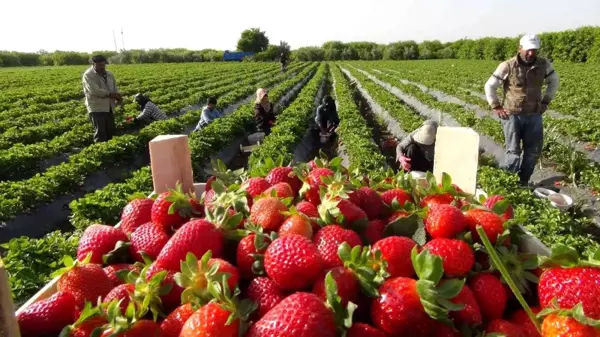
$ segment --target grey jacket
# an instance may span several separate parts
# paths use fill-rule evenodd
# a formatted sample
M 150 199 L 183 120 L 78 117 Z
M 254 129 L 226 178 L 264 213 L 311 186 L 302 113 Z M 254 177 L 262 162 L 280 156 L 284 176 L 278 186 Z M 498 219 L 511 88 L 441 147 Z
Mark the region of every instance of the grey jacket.
M 396 150 L 396 159 L 399 159 L 403 154 L 405 149 L 410 145 L 414 143 L 421 149 L 425 158 L 430 161 L 433 161 L 434 157 L 435 149 L 435 143 L 428 145 L 421 144 L 417 142 L 413 139 L 413 134 L 419 130 L 417 129 L 412 132 L 408 135 L 400 142 L 398 144 Z
M 109 112 L 110 109 L 115 110 L 116 103 L 114 99 L 109 98 L 109 94 L 112 92 L 118 92 L 118 88 L 114 76 L 111 72 L 107 71 L 107 79 L 105 81 L 102 75 L 99 74 L 91 67 L 85 71 L 82 78 L 83 90 L 85 97 L 85 104 L 89 113 L 94 112 Z

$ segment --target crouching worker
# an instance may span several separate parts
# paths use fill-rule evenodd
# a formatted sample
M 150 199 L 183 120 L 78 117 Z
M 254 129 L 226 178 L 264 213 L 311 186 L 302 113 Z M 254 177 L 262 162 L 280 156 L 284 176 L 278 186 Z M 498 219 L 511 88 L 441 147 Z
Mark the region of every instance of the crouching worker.
M 144 123 L 149 123 L 160 120 L 165 120 L 169 118 L 148 98 L 144 94 L 139 93 L 134 96 L 134 100 L 138 105 L 141 112 L 137 117 L 128 117 L 126 121 L 129 123 L 139 124 Z
M 193 131 L 198 131 L 205 127 L 211 123 L 216 119 L 223 117 L 223 113 L 216 108 L 217 104 L 217 97 L 209 97 L 207 101 L 207 105 L 203 108 L 200 120 L 196 127 Z
M 335 102 L 331 96 L 327 95 L 322 100 L 322 104 L 317 108 L 316 112 L 315 121 L 320 130 L 322 134 L 334 133 L 336 129 L 339 125 L 340 120 L 338 115 Z
M 402 168 L 406 171 L 413 171 L 432 172 L 434 164 L 434 153 L 436 136 L 438 125 L 438 123 L 434 121 L 428 120 L 423 123 L 423 125 L 404 138 L 398 145 L 396 149 L 396 157 Z
M 267 135 L 269 135 L 272 127 L 275 123 L 276 118 L 275 117 L 273 105 L 269 100 L 267 90 L 260 87 L 257 91 L 257 97 L 255 102 L 254 113 L 257 131 L 258 132 L 263 132 Z

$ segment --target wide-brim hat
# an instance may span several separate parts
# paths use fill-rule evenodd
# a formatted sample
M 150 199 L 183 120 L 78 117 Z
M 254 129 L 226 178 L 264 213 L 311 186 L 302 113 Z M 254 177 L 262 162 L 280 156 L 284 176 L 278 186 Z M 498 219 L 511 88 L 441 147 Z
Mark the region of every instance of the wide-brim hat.
M 438 124 L 432 121 L 429 121 L 423 124 L 414 134 L 413 137 L 414 141 L 420 144 L 427 145 L 431 145 L 435 142 Z

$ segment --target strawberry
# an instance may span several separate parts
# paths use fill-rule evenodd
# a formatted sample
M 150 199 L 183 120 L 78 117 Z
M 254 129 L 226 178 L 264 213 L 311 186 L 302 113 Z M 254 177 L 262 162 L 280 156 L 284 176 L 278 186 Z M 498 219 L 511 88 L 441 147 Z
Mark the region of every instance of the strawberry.
M 438 238 L 430 241 L 424 245 L 423 249 L 428 249 L 433 254 L 441 257 L 443 262 L 443 267 L 446 275 L 450 277 L 459 277 L 466 276 L 473 267 L 475 262 L 475 258 L 473 250 L 465 241 L 452 239 Z
M 474 294 L 472 290 L 465 284 L 460 292 L 455 298 L 451 299 L 451 302 L 458 305 L 464 305 L 463 310 L 451 312 L 450 315 L 453 319 L 459 326 L 465 324 L 469 326 L 473 326 L 478 325 L 482 323 L 482 315 L 478 304 Z
M 387 218 L 387 223 L 386 225 L 396 221 L 400 219 L 401 218 L 406 218 L 410 216 L 411 214 L 405 211 L 401 210 L 396 210 L 398 211 L 393 211 L 391 215 Z
M 368 226 L 365 230 L 364 234 L 368 244 L 374 244 L 383 238 L 386 224 L 383 220 L 373 220 L 368 222 Z
M 162 333 L 162 337 L 179 337 L 181 331 L 185 323 L 195 312 L 191 304 L 188 303 L 181 306 L 176 309 L 167 316 L 160 326 Z
M 181 297 L 183 290 L 175 281 L 175 277 L 176 273 L 173 271 L 167 271 L 158 267 L 155 262 L 151 265 L 150 265 L 145 275 L 146 280 L 149 281 L 153 278 L 159 273 L 165 271 L 168 273 L 160 285 L 162 287 L 168 286 L 172 289 L 166 294 L 160 296 L 161 301 L 165 312 L 169 312 L 173 310 L 181 305 Z
M 346 337 L 387 337 L 387 334 L 367 324 L 361 323 L 354 323 L 346 332 Z
M 322 271 L 324 264 L 317 248 L 311 241 L 302 236 L 292 234 L 277 239 L 272 242 L 267 249 L 264 258 L 264 265 L 268 276 L 276 283 L 278 287 L 284 290 L 295 290 L 307 287 L 312 286 Z
M 383 259 L 387 262 L 387 270 L 390 274 L 391 277 L 397 277 L 401 276 L 406 277 L 411 277 L 415 274 L 411 260 L 411 251 L 417 244 L 411 239 L 406 237 L 392 236 L 383 239 L 377 242 L 372 249 L 381 251 Z
M 257 310 L 256 314 L 258 319 L 262 317 L 275 306 L 281 302 L 286 296 L 277 286 L 272 280 L 266 277 L 258 277 L 253 279 L 247 289 L 247 297 L 257 305 Z
M 352 247 L 361 245 L 362 243 L 360 236 L 355 232 L 336 225 L 331 225 L 324 227 L 316 233 L 313 240 L 324 263 L 324 268 L 329 269 L 343 265 L 343 263 L 338 255 L 338 249 L 340 245 L 345 242 L 349 244 Z
M 205 184 L 205 191 L 209 191 L 212 190 L 212 184 L 216 179 L 216 177 L 214 176 L 210 176 L 207 180 Z
M 292 167 L 274 167 L 269 173 L 266 177 L 266 180 L 273 186 L 280 183 L 287 183 L 290 187 L 292 191 L 294 197 L 297 196 L 299 191 L 302 186 L 302 182 L 295 174 Z
M 467 225 L 473 236 L 476 240 L 480 242 L 480 239 L 476 229 L 478 225 L 481 226 L 492 244 L 495 244 L 499 236 L 503 234 L 504 230 L 504 220 L 498 215 L 490 211 L 479 209 L 471 209 L 466 212 Z
M 503 315 L 507 304 L 507 295 L 504 287 L 501 281 L 497 277 L 490 273 L 482 273 L 476 275 L 470 279 L 469 284 L 470 289 L 473 291 L 483 317 L 487 321 L 491 321 L 496 319 L 500 319 Z
M 600 336 L 600 328 L 595 328 L 591 326 L 581 323 L 571 316 L 554 314 L 550 314 L 545 317 L 541 327 L 542 337 L 596 337 Z
M 76 322 L 72 327 L 69 327 L 70 332 L 69 337 L 90 337 L 95 329 L 100 328 L 107 323 L 106 318 L 101 316 L 95 316 L 97 317 L 92 317 L 85 320 L 79 323 Z
M 115 247 L 119 241 L 126 242 L 128 241 L 127 236 L 119 229 L 111 226 L 95 224 L 86 228 L 80 240 L 77 252 L 77 259 L 82 262 L 88 254 L 92 254 L 90 261 L 91 263 L 102 264 L 104 255 L 109 253 L 115 249 Z
M 520 309 L 516 311 L 511 315 L 510 321 L 522 327 L 525 333 L 526 337 L 541 337 L 541 336 L 536 327 L 529 317 L 524 309 Z M 530 307 L 533 313 L 537 315 L 541 310 L 539 307 Z
M 294 197 L 294 193 L 292 189 L 288 183 L 282 182 L 283 183 L 278 183 L 268 188 L 264 193 L 267 195 L 272 196 L 274 193 L 276 197 L 283 199 L 289 198 L 293 198 Z
M 422 208 L 428 207 L 432 207 L 434 205 L 450 204 L 454 202 L 456 200 L 452 195 L 447 193 L 442 193 L 444 194 L 434 194 L 425 196 L 421 201 L 419 205 Z
M 395 199 L 400 206 L 404 206 L 408 202 L 413 202 L 412 195 L 403 189 L 399 188 L 393 188 L 382 193 L 381 198 L 383 202 L 386 206 L 391 207 Z
M 329 310 L 325 304 L 320 298 L 313 294 L 301 292 L 297 292 L 287 297 L 274 307 L 264 316 L 251 327 L 246 336 L 247 337 L 310 337 L 314 336 L 325 337 L 333 337 L 337 336 L 336 325 L 333 313 Z
M 269 231 L 277 231 L 286 217 L 281 213 L 287 211 L 287 208 L 282 201 L 275 197 L 265 197 L 258 200 L 251 207 L 249 220 L 253 223 L 257 224 Z
M 78 263 L 72 264 L 65 261 L 67 265 L 64 272 L 58 281 L 57 286 L 58 291 L 71 294 L 75 299 L 77 306 L 82 308 L 86 300 L 95 304 L 99 299 L 106 296 L 112 289 L 113 284 L 99 264 L 80 264 Z M 52 275 L 61 273 L 61 270 Z
M 191 218 L 193 214 L 189 197 L 183 193 L 181 185 L 178 185 L 176 190 L 172 190 L 159 194 L 153 204 L 151 211 L 151 221 L 156 224 L 161 226 L 168 230 L 175 226 L 183 224 Z
M 325 177 L 330 177 L 334 176 L 334 172 L 327 168 L 317 168 L 309 172 L 306 181 L 301 191 L 306 189 L 305 198 L 306 200 L 316 206 L 320 205 L 321 201 L 320 194 L 320 187 L 325 186 L 325 183 L 321 180 Z
M 507 337 L 526 337 L 525 333 L 522 328 L 518 325 L 508 321 L 500 319 L 495 319 L 488 323 L 485 333 L 489 334 L 494 333 L 505 334 L 503 335 Z
M 285 220 L 281 226 L 278 231 L 278 236 L 283 236 L 291 234 L 296 234 L 304 236 L 308 238 L 308 239 L 312 239 L 313 234 L 312 227 L 310 220 L 306 216 L 299 214 L 293 214 Z
M 133 295 L 135 291 L 135 284 L 122 284 L 112 289 L 104 298 L 103 301 L 105 303 L 109 303 L 114 300 L 121 301 L 120 303 L 121 311 L 124 312 L 132 299 L 133 299 Z
M 241 239 L 236 250 L 236 264 L 243 278 L 247 279 L 251 279 L 260 274 L 264 274 L 264 267 L 262 263 L 266 249 L 272 240 L 261 233 L 251 234 Z M 256 266 L 255 263 L 259 263 Z
M 218 303 L 209 303 L 192 314 L 182 327 L 179 337 L 209 337 L 213 336 L 224 337 L 238 337 L 240 321 L 237 319 L 228 324 L 227 323 L 229 317 L 232 313 L 228 310 L 224 308 Z
M 149 320 L 138 320 L 128 329 L 124 332 L 114 335 L 114 330 L 110 329 L 105 331 L 100 337 L 162 337 L 162 332 L 159 325 L 153 321 Z
M 163 247 L 166 245 L 170 238 L 164 227 L 155 224 L 150 222 L 141 226 L 132 233 L 130 238 L 131 242 L 130 250 L 133 257 L 140 262 L 144 262 L 144 261 L 140 253 L 144 252 L 149 257 L 154 261 L 160 253 Z
M 352 203 L 357 206 L 360 207 L 361 201 L 361 199 L 358 193 L 358 190 L 354 190 L 354 188 L 352 188 L 352 190 L 347 193 L 348 197 L 347 199 Z
M 134 265 L 126 264 L 117 264 L 113 265 L 109 265 L 103 269 L 105 273 L 111 281 L 112 282 L 112 286 L 115 287 L 121 284 L 123 284 L 123 281 L 118 278 L 117 273 L 118 272 L 122 270 L 134 271 L 138 271 L 139 273 L 139 268 Z
M 295 205 L 297 211 L 311 218 L 311 222 L 312 227 L 313 231 L 313 234 L 317 232 L 320 228 L 320 226 L 317 222 L 316 220 L 312 220 L 313 219 L 317 219 L 320 217 L 318 211 L 317 207 L 311 203 L 306 201 L 301 201 Z
M 21 336 L 26 337 L 51 336 L 57 336 L 64 327 L 75 322 L 75 318 L 76 299 L 69 293 L 60 291 L 46 299 L 38 301 L 30 305 L 24 310 L 17 315 L 17 319 Z
M 543 272 L 539 281 L 538 288 L 538 295 L 540 303 L 543 308 L 549 307 L 553 298 L 556 298 L 559 306 L 564 309 L 572 309 L 577 303 L 582 303 L 585 314 L 589 317 L 595 319 L 600 319 L 600 268 L 594 267 L 576 267 L 566 268 L 558 267 L 548 269 Z
M 467 219 L 457 207 L 450 205 L 443 204 L 430 208 L 427 214 L 425 222 L 427 231 L 432 238 L 455 238 L 456 236 L 467 228 Z
M 326 289 L 325 278 L 327 273 L 331 272 L 332 276 L 336 282 L 338 289 L 338 296 L 340 296 L 342 305 L 347 306 L 348 302 L 357 303 L 360 290 L 358 279 L 351 270 L 344 267 L 336 267 L 326 271 L 324 271 L 314 285 L 312 292 L 325 301 L 326 299 Z
M 224 242 L 223 233 L 207 220 L 193 220 L 185 224 L 176 232 L 162 249 L 155 262 L 158 268 L 165 269 L 176 272 L 179 271 L 181 261 L 185 260 L 185 256 L 189 253 L 193 253 L 196 256 L 203 256 L 209 249 L 214 257 L 221 257 L 223 250 Z
M 244 184 L 243 187 L 248 194 L 253 198 L 258 196 L 264 192 L 271 186 L 265 178 L 261 177 L 251 177 L 253 178 L 249 178 Z
M 458 331 L 448 325 L 444 323 L 438 322 L 436 321 L 434 324 L 434 329 L 433 327 L 434 332 L 431 336 L 438 337 L 462 337 L 463 335 Z
M 133 200 L 126 205 L 122 212 L 121 216 L 120 227 L 123 232 L 127 235 L 131 234 L 137 228 L 142 225 L 151 221 L 151 211 L 154 200 L 147 198 Z
M 502 196 L 498 195 L 492 195 L 487 198 L 483 204 L 486 208 L 493 209 L 496 204 L 501 201 L 503 201 L 506 199 Z M 514 216 L 514 211 L 513 206 L 509 204 L 506 210 L 501 216 L 505 221 L 512 219 Z
M 381 213 L 383 209 L 383 202 L 381 196 L 373 189 L 369 187 L 363 186 L 357 192 L 359 199 L 358 205 L 364 210 L 367 215 L 369 220 L 373 220 L 378 218 Z

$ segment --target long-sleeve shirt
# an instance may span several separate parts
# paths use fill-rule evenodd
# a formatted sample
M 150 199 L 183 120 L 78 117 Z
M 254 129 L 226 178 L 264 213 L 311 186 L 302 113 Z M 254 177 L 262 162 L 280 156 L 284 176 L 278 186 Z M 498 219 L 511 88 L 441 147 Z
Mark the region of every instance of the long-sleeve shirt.
M 255 104 L 254 111 L 256 126 L 258 131 L 266 132 L 270 132 L 271 126 L 271 122 L 275 122 L 275 116 L 273 106 L 271 102 L 269 111 L 265 110 L 265 108 L 260 104 Z
M 211 109 L 207 106 L 205 106 L 202 111 L 200 120 L 195 129 L 195 130 L 199 130 L 211 123 L 216 119 L 222 117 L 223 117 L 223 115 L 220 111 L 215 108 Z
M 396 151 L 396 155 L 398 159 L 405 153 L 407 149 L 410 145 L 415 144 L 422 152 L 426 160 L 433 162 L 434 158 L 435 148 L 435 142 L 430 145 L 425 145 L 418 143 L 413 139 L 413 135 L 419 130 L 417 129 L 410 134 L 405 137 L 397 146 Z
M 137 116 L 136 119 L 142 121 L 149 122 L 168 119 L 168 117 L 152 102 L 147 102 L 144 107 L 140 115 Z
M 107 71 L 105 76 L 102 75 L 96 72 L 92 66 L 89 69 L 85 71 L 82 77 L 83 90 L 85 97 L 85 104 L 89 113 L 94 112 L 109 112 L 112 108 L 113 112 L 116 105 L 115 100 L 110 98 L 109 96 L 111 92 L 118 92 L 118 88 L 114 76 L 111 72 Z
M 316 124 L 320 126 L 324 123 L 331 122 L 331 124 L 335 125 L 339 125 L 340 120 L 336 110 L 334 109 L 326 109 L 324 105 L 321 105 L 317 107 L 315 119 Z
M 501 106 L 502 104 L 497 94 L 497 89 L 504 84 L 504 82 L 508 79 L 509 73 L 509 66 L 507 61 L 500 64 L 487 81 L 485 85 L 485 90 L 486 98 L 491 107 L 493 108 Z M 557 74 L 554 70 L 551 63 L 548 63 L 548 66 L 546 70 L 546 78 L 547 88 L 544 94 L 542 101 L 548 104 L 554 99 L 560 85 L 559 78 Z

